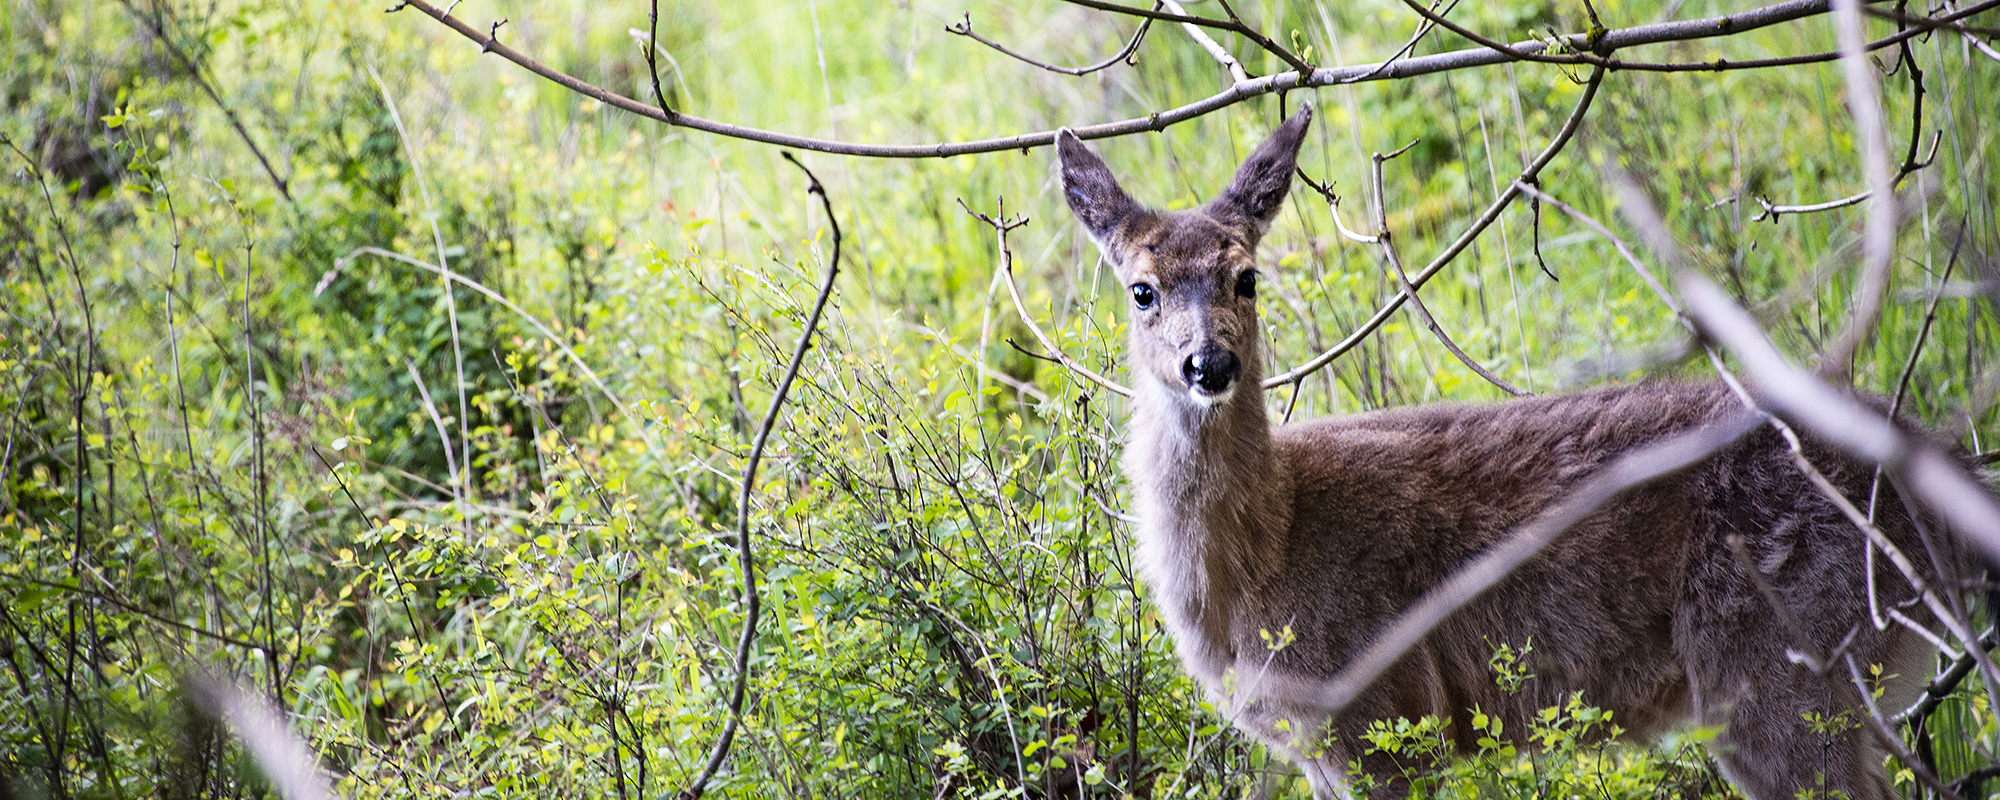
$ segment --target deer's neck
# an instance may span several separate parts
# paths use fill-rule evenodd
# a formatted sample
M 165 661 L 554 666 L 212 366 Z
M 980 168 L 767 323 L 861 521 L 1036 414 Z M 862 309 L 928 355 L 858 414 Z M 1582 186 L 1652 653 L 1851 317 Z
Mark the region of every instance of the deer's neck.
M 1184 659 L 1198 672 L 1217 674 L 1234 658 L 1231 632 L 1247 596 L 1278 561 L 1280 544 L 1291 515 L 1290 476 L 1277 460 L 1256 377 L 1247 374 L 1233 397 L 1220 407 L 1200 408 L 1155 382 L 1141 382 L 1126 448 L 1126 469 L 1135 486 L 1140 568 L 1175 635 Z

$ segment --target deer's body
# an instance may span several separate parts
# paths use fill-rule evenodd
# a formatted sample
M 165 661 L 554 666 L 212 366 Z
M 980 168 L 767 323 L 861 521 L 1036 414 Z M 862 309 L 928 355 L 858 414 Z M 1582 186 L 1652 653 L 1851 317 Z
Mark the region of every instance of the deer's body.
M 1775 433 L 1755 432 L 1683 473 L 1630 492 L 1585 519 L 1491 592 L 1453 615 L 1336 718 L 1269 686 L 1331 679 L 1421 595 L 1630 448 L 1741 413 L 1742 402 L 1720 385 L 1657 383 L 1487 405 L 1436 405 L 1271 427 L 1259 390 L 1263 357 L 1256 319 L 1254 247 L 1286 192 L 1308 116 L 1302 111 L 1246 162 L 1225 194 L 1204 208 L 1165 215 L 1146 211 L 1124 194 L 1099 160 L 1067 133 L 1058 137 L 1068 201 L 1133 295 L 1131 364 L 1136 390 L 1124 464 L 1134 486 L 1141 572 L 1187 666 L 1242 726 L 1299 762 L 1320 794 L 1340 793 L 1348 760 L 1391 780 L 1394 765 L 1355 746 L 1369 720 L 1437 715 L 1462 746 L 1472 744 L 1471 709 L 1501 717 L 1509 734 L 1525 732 L 1527 716 L 1577 690 L 1626 729 L 1645 734 L 1688 720 L 1727 726 L 1717 754 L 1726 774 L 1756 800 L 1785 800 L 1801 789 L 1845 792 L 1849 800 L 1884 797 L 1879 754 L 1857 727 L 1829 735 L 1814 732 L 1803 715 L 1834 716 L 1853 705 L 1854 693 L 1787 661 L 1785 650 L 1799 635 L 1783 626 L 1726 541 L 1740 534 L 1758 572 L 1793 612 L 1815 651 L 1828 653 L 1852 633 L 1846 652 L 1923 684 L 1929 646 L 1908 630 L 1870 625 L 1861 537 L 1799 471 Z M 1529 679 L 1515 695 L 1500 690 L 1487 664 L 1496 647 L 1533 641 Z M 1867 498 L 1872 470 L 1809 446 L 1809 456 L 1852 498 Z M 1897 605 L 1911 594 L 1902 576 L 1878 568 L 1879 599 Z M 1923 546 L 1902 514 L 1882 514 L 1883 529 L 1913 552 Z M 1289 627 L 1289 644 L 1271 645 Z

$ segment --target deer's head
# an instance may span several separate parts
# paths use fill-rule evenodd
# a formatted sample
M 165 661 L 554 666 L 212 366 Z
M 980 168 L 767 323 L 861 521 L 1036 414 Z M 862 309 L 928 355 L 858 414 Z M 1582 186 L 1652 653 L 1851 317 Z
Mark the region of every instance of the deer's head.
M 1228 188 L 1205 206 L 1181 212 L 1153 212 L 1136 203 L 1119 185 L 1105 164 L 1066 128 L 1056 138 L 1067 203 L 1111 265 L 1126 294 L 1132 313 L 1130 367 L 1142 389 L 1155 389 L 1202 409 L 1220 406 L 1242 385 L 1260 380 L 1262 355 L 1255 302 L 1259 280 L 1254 251 L 1289 191 L 1297 156 L 1312 114 L 1306 107 L 1289 119 L 1240 166 Z

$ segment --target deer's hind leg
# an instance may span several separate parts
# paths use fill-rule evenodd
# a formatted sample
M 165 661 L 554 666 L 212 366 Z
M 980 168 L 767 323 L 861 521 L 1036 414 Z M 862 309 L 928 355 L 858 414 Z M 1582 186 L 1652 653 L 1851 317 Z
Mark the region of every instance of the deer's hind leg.
M 1876 631 L 1864 615 L 1839 602 L 1818 608 L 1797 603 L 1803 625 L 1816 633 L 1821 655 L 1842 639 L 1836 631 L 1855 631 L 1839 660 L 1823 675 L 1790 660 L 1783 644 L 1799 636 L 1761 614 L 1736 614 L 1734 627 L 1716 621 L 1699 651 L 1709 654 L 1709 660 L 1692 659 L 1690 665 L 1701 688 L 1701 719 L 1708 724 L 1723 723 L 1727 726 L 1712 748 L 1725 776 L 1754 800 L 1886 800 L 1896 796 L 1880 771 L 1885 754 L 1868 729 L 1871 722 L 1844 659 L 1851 656 L 1868 676 L 1871 666 L 1880 666 L 1884 692 L 1877 705 L 1886 714 L 1905 708 L 1930 676 L 1932 651 L 1926 641 L 1902 627 Z M 1760 608 L 1740 596 L 1739 610 Z
M 1854 688 L 1836 683 L 1846 676 L 1840 667 L 1824 678 L 1799 665 L 1780 662 L 1747 677 L 1727 708 L 1727 727 L 1712 749 L 1725 776 L 1754 800 L 1882 800 L 1893 796 L 1880 774 L 1881 752 L 1864 728 L 1866 710 L 1853 702 Z

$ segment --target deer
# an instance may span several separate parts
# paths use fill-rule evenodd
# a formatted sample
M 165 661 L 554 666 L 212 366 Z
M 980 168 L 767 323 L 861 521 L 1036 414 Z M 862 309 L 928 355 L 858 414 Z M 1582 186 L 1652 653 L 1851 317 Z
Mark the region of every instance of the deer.
M 1577 691 L 1635 736 L 1650 737 L 1686 724 L 1722 726 L 1710 749 L 1722 774 L 1753 800 L 1814 796 L 1869 800 L 1895 796 L 1881 773 L 1884 753 L 1859 724 L 1827 726 L 1824 721 L 1862 712 L 1848 673 L 1818 674 L 1787 659 L 1788 644 L 1802 635 L 1818 653 L 1847 653 L 1891 676 L 1881 707 L 1902 709 L 1930 679 L 1934 648 L 1908 626 L 1870 624 L 1869 568 L 1858 529 L 1804 476 L 1778 432 L 1763 426 L 1700 462 L 1597 509 L 1489 592 L 1454 613 L 1345 708 L 1333 714 L 1294 693 L 1257 691 L 1262 675 L 1285 675 L 1294 683 L 1329 680 L 1428 589 L 1624 452 L 1744 413 L 1744 402 L 1720 383 L 1664 380 L 1482 404 L 1429 404 L 1272 425 L 1260 388 L 1266 355 L 1259 319 L 1257 248 L 1287 197 L 1312 114 L 1307 106 L 1288 119 L 1239 166 L 1227 187 L 1208 204 L 1171 213 L 1147 209 L 1126 193 L 1105 163 L 1066 127 L 1056 134 L 1060 179 L 1067 205 L 1119 282 L 1129 305 L 1127 368 L 1132 385 L 1123 467 L 1131 488 L 1138 572 L 1183 665 L 1236 726 L 1300 766 L 1316 798 L 1348 797 L 1350 761 L 1375 780 L 1374 798 L 1396 797 L 1409 788 L 1392 756 L 1370 751 L 1360 736 L 1369 720 L 1437 716 L 1458 749 L 1474 747 L 1473 708 L 1498 717 L 1511 737 L 1528 730 L 1529 715 Z M 1843 493 L 1866 503 L 1874 468 L 1808 439 L 1804 452 Z M 1489 660 L 1502 644 L 1529 650 L 1534 677 L 1511 694 L 1497 687 Z M 1902 606 L 1929 626 L 1907 581 L 1877 563 L 1876 602 Z M 1905 551 L 1923 551 L 1916 521 L 1884 512 L 1879 527 Z M 1902 509 L 1885 484 L 1881 508 Z

